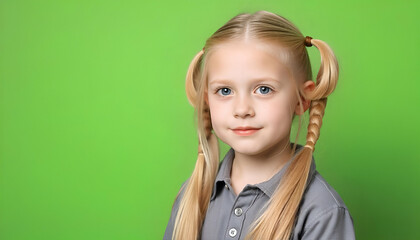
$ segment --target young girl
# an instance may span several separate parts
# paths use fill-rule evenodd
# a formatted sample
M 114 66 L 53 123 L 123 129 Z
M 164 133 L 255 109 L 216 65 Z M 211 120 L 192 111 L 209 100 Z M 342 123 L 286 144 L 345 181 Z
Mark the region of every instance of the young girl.
M 353 220 L 345 204 L 338 194 L 315 169 L 313 154 L 319 135 L 327 99 L 335 88 L 338 77 L 338 64 L 333 52 L 324 41 L 303 36 L 296 26 L 281 16 L 265 11 L 259 11 L 253 14 L 239 14 L 215 32 L 206 42 L 205 46 L 193 59 L 188 70 L 186 82 L 187 97 L 195 109 L 199 141 L 198 158 L 192 175 L 183 183 L 174 203 L 164 239 L 182 240 L 257 239 L 267 240 L 276 239 L 355 239 Z M 315 84 L 312 80 L 312 71 L 306 47 L 314 46 L 320 51 L 321 63 Z M 309 118 L 306 145 L 296 144 L 301 124 L 301 117 L 309 107 Z M 293 145 L 289 140 L 293 118 L 299 115 L 299 129 Z M 220 164 L 217 137 L 231 147 Z

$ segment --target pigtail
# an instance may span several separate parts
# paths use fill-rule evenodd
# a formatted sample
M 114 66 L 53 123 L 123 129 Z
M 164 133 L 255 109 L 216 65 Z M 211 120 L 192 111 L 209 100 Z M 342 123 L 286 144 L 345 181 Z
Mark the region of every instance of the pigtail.
M 219 150 L 217 138 L 211 131 L 212 129 L 210 111 L 209 107 L 203 99 L 204 91 L 200 84 L 206 84 L 206 81 L 203 81 L 203 75 L 201 70 L 201 65 L 204 53 L 204 48 L 194 57 L 188 69 L 186 80 L 186 94 L 191 105 L 195 108 L 195 112 L 197 116 L 197 125 L 199 142 L 198 147 L 198 155 L 195 167 L 190 178 L 185 185 L 185 191 L 181 199 L 175 221 L 172 240 L 197 240 L 201 234 L 201 229 L 208 206 L 219 164 Z
M 196 107 L 196 103 L 197 91 L 199 83 L 199 76 L 201 72 L 200 69 L 201 66 L 204 53 L 204 49 L 198 53 L 196 54 L 191 62 L 187 71 L 185 86 L 186 88 L 186 92 L 187 98 L 190 104 L 194 107 Z
M 283 178 L 272 196 L 265 206 L 263 214 L 254 222 L 249 233 L 245 239 L 278 239 L 285 240 L 290 239 L 295 224 L 297 219 L 296 218 L 302 198 L 308 184 L 308 177 L 314 149 L 319 136 L 327 100 L 327 96 L 334 90 L 338 79 L 338 64 L 335 55 L 327 44 L 320 40 L 312 39 L 311 43 L 319 49 L 321 57 L 321 64 L 316 81 L 316 87 L 310 94 L 304 95 L 305 98 L 311 100 L 309 124 L 305 147 L 301 148 L 298 153 L 294 156 L 290 165 L 287 169 Z
M 324 41 L 317 39 L 312 39 L 311 44 L 317 48 L 320 52 L 321 59 L 321 63 L 319 71 L 317 75 L 316 82 L 316 88 L 305 96 L 307 99 L 316 100 L 326 98 L 332 93 L 336 86 L 338 78 L 339 69 L 337 60 L 332 50 Z

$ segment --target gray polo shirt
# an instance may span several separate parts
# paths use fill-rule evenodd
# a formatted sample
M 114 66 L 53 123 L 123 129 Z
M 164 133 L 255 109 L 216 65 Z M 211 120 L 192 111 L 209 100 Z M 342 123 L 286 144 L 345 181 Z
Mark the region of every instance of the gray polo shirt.
M 240 193 L 236 196 L 232 189 L 231 184 L 230 172 L 235 154 L 234 150 L 230 148 L 219 166 L 219 170 L 215 180 L 213 191 L 202 229 L 201 240 L 230 240 L 243 239 L 248 231 L 251 223 L 262 213 L 260 211 L 265 203 L 271 198 L 275 189 L 293 158 L 288 161 L 283 168 L 270 179 L 264 182 L 256 184 L 247 184 Z M 308 179 L 309 185 L 303 196 L 297 216 L 297 218 L 291 239 L 295 240 L 299 239 L 308 240 L 331 240 L 335 239 L 344 240 L 350 240 L 355 239 L 353 220 L 345 204 L 339 195 L 326 181 L 319 173 L 316 169 L 314 158 L 313 157 Z M 179 205 L 180 198 L 183 194 L 184 190 L 183 188 L 175 200 L 170 217 L 163 239 L 170 240 L 173 232 L 174 222 Z M 298 144 L 297 150 L 303 146 Z M 189 180 L 187 179 L 182 185 L 184 185 Z

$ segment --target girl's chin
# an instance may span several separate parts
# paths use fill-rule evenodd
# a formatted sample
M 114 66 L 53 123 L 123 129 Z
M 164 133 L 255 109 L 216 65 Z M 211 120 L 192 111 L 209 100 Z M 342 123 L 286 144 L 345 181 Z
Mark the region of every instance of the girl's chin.
M 235 145 L 237 146 L 232 146 L 232 147 L 235 151 L 236 152 L 243 154 L 252 156 L 253 155 L 257 155 L 261 153 L 263 149 L 260 148 L 254 145 L 253 146 Z

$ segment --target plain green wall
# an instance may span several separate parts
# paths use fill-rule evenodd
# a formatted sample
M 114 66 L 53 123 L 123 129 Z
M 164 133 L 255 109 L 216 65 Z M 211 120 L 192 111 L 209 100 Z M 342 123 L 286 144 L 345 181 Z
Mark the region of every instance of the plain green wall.
M 315 153 L 318 170 L 342 197 L 352 214 L 358 239 L 419 239 L 419 215 L 420 150 L 418 142 L 420 117 L 419 40 L 418 0 L 404 3 L 395 1 L 193 1 L 34 1 L 0 0 L 0 240 L 123 239 L 162 239 L 174 198 L 182 182 L 190 175 L 195 163 L 198 142 L 193 119 L 193 110 L 186 98 L 184 84 L 187 68 L 194 55 L 203 47 L 207 38 L 235 14 L 260 10 L 273 11 L 288 18 L 298 26 L 303 34 L 326 41 L 336 53 L 340 66 L 340 78 L 336 90 L 329 98 L 320 137 Z M 315 77 L 320 63 L 319 52 L 314 48 L 309 48 Z M 223 156 L 228 147 L 222 144 Z

